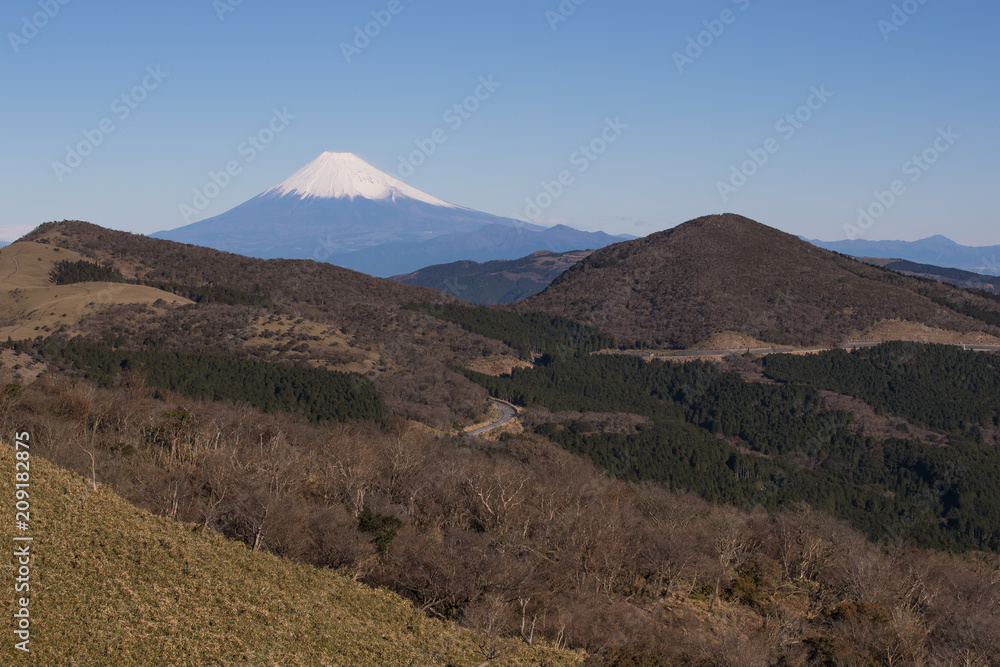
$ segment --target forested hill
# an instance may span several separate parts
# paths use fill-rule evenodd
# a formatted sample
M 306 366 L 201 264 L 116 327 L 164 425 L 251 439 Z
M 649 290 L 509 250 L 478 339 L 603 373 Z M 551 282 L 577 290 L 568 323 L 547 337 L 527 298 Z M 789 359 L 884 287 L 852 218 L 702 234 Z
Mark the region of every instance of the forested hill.
M 593 250 L 578 250 L 562 253 L 540 251 L 516 260 L 499 260 L 482 263 L 471 261 L 463 261 L 426 267 L 410 274 L 394 276 L 393 280 L 408 284 L 431 287 L 470 303 L 482 305 L 491 305 L 517 301 L 540 292 L 572 265 L 591 254 Z
M 953 306 L 971 305 L 989 312 L 1000 312 L 998 303 L 956 288 L 890 272 L 816 247 L 795 237 L 735 214 L 702 217 L 660 233 L 600 249 L 561 275 L 544 292 L 516 304 L 519 310 L 550 312 L 596 326 L 624 344 L 684 348 L 721 331 L 735 331 L 770 343 L 812 345 L 841 343 L 849 335 L 887 319 L 899 319 L 963 333 L 974 331 L 1000 333 L 1000 329 L 957 311 Z

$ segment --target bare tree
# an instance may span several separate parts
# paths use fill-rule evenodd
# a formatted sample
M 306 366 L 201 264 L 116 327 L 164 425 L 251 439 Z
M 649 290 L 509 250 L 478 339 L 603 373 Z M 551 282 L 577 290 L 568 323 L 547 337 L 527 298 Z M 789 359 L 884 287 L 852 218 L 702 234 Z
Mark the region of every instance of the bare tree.
M 511 651 L 513 647 L 511 641 L 506 636 L 506 618 L 509 613 L 508 607 L 501 595 L 495 593 L 486 595 L 468 609 L 463 615 L 463 621 L 475 634 L 474 642 L 478 653 L 484 657 L 486 665 Z

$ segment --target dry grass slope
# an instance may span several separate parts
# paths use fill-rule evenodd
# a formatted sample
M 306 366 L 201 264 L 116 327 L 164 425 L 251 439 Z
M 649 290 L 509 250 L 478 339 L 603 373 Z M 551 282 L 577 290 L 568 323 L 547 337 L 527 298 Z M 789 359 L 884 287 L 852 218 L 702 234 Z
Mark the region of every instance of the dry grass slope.
M 63 260 L 74 261 L 82 258 L 78 253 L 41 243 L 21 242 L 0 249 L 0 340 L 34 338 L 38 335 L 45 335 L 63 325 L 73 326 L 87 315 L 104 306 L 128 304 L 151 304 L 160 299 L 167 303 L 176 304 L 191 303 L 187 299 L 146 286 L 95 282 L 56 286 L 50 282 L 49 275 L 55 263 Z
M 30 656 L 15 651 L 9 634 L 0 653 L 1 664 L 36 665 L 244 665 L 291 666 L 440 665 L 475 666 L 485 662 L 472 632 L 428 618 L 395 594 L 364 587 L 341 573 L 288 562 L 267 554 L 251 553 L 239 544 L 138 510 L 102 486 L 96 493 L 79 477 L 38 458 L 31 460 L 32 534 L 35 538 L 31 597 L 32 635 Z M 511 651 L 490 665 L 575 665 L 582 661 L 581 655 L 512 643 Z M 13 449 L 5 443 L 0 446 L 0 476 L 4 498 L 13 498 Z M 11 512 L 4 512 L 0 532 L 9 546 L 13 528 Z M 4 558 L 4 581 L 13 581 L 11 556 Z M 4 612 L 13 614 L 13 597 L 8 588 Z

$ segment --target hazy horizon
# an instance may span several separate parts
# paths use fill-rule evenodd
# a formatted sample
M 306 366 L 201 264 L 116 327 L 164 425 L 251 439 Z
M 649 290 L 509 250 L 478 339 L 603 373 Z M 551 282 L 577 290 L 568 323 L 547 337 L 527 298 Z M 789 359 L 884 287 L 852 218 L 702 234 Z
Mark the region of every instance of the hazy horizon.
M 628 7 L 584 0 L 431 5 L 385 0 L 346 9 L 311 1 L 287 3 L 278 8 L 229 0 L 149 7 L 107 0 L 86 3 L 17 1 L 5 8 L 5 83 L 19 101 L 3 110 L 9 127 L 2 166 L 5 208 L 0 240 L 12 240 L 46 220 L 81 219 L 115 229 L 149 233 L 187 224 L 178 211 L 234 160 L 240 168 L 196 218 L 216 216 L 282 181 L 324 151 L 350 152 L 433 197 L 500 216 L 520 217 L 565 170 L 573 179 L 533 222 L 642 236 L 709 213 L 730 211 L 811 239 L 919 240 L 940 233 L 965 246 L 1000 245 L 1000 232 L 986 199 L 1000 139 L 995 123 L 998 7 L 989 3 L 847 2 L 822 7 L 740 0 L 677 8 L 644 1 Z M 858 229 L 859 208 L 874 214 Z

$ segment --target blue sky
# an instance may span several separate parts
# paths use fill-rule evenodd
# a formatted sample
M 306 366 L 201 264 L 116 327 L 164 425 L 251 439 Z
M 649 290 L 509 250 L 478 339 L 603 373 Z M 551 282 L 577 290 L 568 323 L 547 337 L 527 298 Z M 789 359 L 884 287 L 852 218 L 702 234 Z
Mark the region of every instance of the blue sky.
M 499 215 L 537 214 L 539 222 L 642 235 L 709 213 L 732 211 L 809 238 L 916 239 L 940 233 L 968 245 L 1000 244 L 994 201 L 1000 138 L 997 110 L 1000 96 L 1000 8 L 996 2 L 927 0 L 628 2 L 561 0 L 366 0 L 362 2 L 195 0 L 168 3 L 107 0 L 8 0 L 1 11 L 0 75 L 4 92 L 0 149 L 0 240 L 9 240 L 46 220 L 70 218 L 143 233 L 184 225 L 179 209 L 233 160 L 240 168 L 195 219 L 221 213 L 279 182 L 325 150 L 353 152 L 394 176 L 420 140 L 435 149 L 403 180 L 437 197 Z M 380 15 L 385 26 L 367 26 L 376 36 L 345 56 L 343 46 Z M 458 116 L 446 112 L 476 93 L 481 76 L 496 83 Z M 564 170 L 573 178 L 552 201 L 542 193 Z M 245 141 L 261 132 L 271 142 L 250 152 Z M 66 150 L 83 142 L 88 154 L 75 163 Z M 444 143 L 427 142 L 437 128 Z M 594 142 L 590 157 L 577 151 Z

